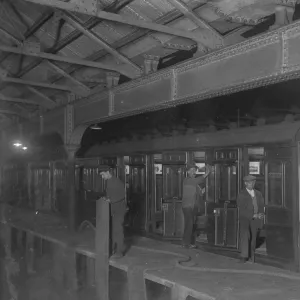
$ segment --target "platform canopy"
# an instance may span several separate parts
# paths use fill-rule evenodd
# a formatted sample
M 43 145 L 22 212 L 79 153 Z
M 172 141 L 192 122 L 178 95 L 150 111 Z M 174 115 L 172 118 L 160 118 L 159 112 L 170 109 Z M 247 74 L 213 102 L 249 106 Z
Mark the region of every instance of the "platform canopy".
M 93 0 L 2 0 L 0 6 L 0 123 L 4 124 L 17 119 L 28 119 L 41 112 L 46 112 L 76 99 L 82 98 L 115 86 L 171 66 L 193 57 L 200 57 L 221 48 L 241 42 L 248 38 L 287 24 L 297 19 L 296 1 L 254 0 Z

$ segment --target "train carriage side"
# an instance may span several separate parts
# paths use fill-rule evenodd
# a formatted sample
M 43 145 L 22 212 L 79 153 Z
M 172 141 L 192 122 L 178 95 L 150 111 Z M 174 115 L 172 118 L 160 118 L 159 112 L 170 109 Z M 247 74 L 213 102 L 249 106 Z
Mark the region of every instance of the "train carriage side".
M 239 245 L 238 211 L 236 205 L 236 196 L 243 186 L 242 177 L 249 172 L 257 177 L 256 187 L 263 193 L 266 203 L 265 233 L 267 254 L 276 261 L 280 261 L 291 269 L 298 269 L 298 255 L 299 197 L 299 173 L 298 169 L 299 135 L 300 122 L 295 122 L 218 131 L 205 133 L 180 135 L 164 138 L 159 137 L 132 142 L 128 141 L 116 144 L 105 144 L 97 147 L 96 152 L 102 158 L 109 154 L 117 157 L 117 170 L 121 167 L 123 175 L 128 187 L 127 200 L 138 207 L 141 218 L 137 218 L 134 227 L 145 228 L 155 234 L 159 234 L 166 238 L 176 239 L 181 238 L 183 227 L 183 221 L 181 207 L 181 193 L 182 181 L 186 175 L 185 170 L 186 163 L 195 162 L 202 168 L 208 163 L 214 165 L 214 171 L 207 177 L 204 196 L 205 204 L 198 217 L 200 230 L 206 231 L 208 243 L 221 247 L 237 249 Z
M 208 211 L 208 236 L 214 237 L 207 241 L 217 246 L 238 248 L 238 210 L 236 206 L 236 198 L 239 191 L 243 186 L 242 177 L 249 173 L 257 177 L 256 188 L 263 193 L 265 200 L 265 210 L 266 214 L 264 231 L 266 243 L 266 250 L 268 257 L 288 268 L 294 270 L 299 270 L 298 236 L 299 232 L 299 172 L 298 168 L 299 138 L 299 132 L 300 122 L 257 127 L 243 128 L 234 130 L 218 132 L 215 136 L 211 135 L 205 140 L 205 146 L 213 150 L 213 159 L 214 171 L 208 178 L 211 186 L 205 200 L 214 208 Z

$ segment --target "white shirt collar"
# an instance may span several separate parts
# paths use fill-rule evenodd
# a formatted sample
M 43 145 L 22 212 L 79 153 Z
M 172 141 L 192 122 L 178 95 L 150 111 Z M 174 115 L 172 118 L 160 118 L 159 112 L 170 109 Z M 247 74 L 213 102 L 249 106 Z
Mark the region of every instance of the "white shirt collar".
M 254 189 L 250 190 L 246 188 L 246 189 L 251 196 L 254 197 L 255 196 L 255 192 Z

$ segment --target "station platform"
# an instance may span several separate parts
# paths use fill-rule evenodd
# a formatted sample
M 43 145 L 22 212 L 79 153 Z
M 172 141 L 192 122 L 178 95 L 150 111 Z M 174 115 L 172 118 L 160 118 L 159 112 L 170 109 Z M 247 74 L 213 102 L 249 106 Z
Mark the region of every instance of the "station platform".
M 236 259 L 222 256 L 196 249 L 190 250 L 171 243 L 136 236 L 128 239 L 128 251 L 124 257 L 116 260 L 110 259 L 109 263 L 112 269 L 112 274 L 120 272 L 112 278 L 110 299 L 127 300 L 183 300 L 187 299 L 208 300 L 296 300 L 300 299 L 300 274 L 258 264 L 240 264 Z M 64 226 L 51 221 L 33 222 L 23 214 L 8 218 L 6 225 L 16 230 L 31 235 L 60 247 L 91 259 L 95 259 L 95 239 L 93 229 L 88 229 L 78 233 L 70 233 Z M 78 296 L 77 299 L 87 299 L 85 293 L 83 297 Z M 91 286 L 92 290 L 97 283 L 95 282 Z

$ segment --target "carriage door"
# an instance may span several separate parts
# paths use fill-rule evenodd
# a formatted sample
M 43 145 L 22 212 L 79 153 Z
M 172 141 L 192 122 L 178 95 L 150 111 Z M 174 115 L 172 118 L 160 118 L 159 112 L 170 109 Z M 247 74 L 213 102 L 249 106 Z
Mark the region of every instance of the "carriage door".
M 129 181 L 127 195 L 127 201 L 129 209 L 130 219 L 130 223 L 131 227 L 135 230 L 145 230 L 147 211 L 147 204 L 146 181 L 146 155 L 136 155 L 134 156 L 129 156 Z
M 295 219 L 294 213 L 296 210 L 296 206 L 294 207 L 293 199 L 297 199 L 295 189 L 295 180 L 297 177 L 297 166 L 292 164 L 293 158 L 293 147 L 271 147 L 266 149 L 266 164 L 265 169 L 266 183 L 266 222 L 265 226 L 266 232 L 266 249 L 268 254 L 292 262 L 294 261 L 294 244 L 298 242 L 294 238 L 294 233 L 293 222 Z
M 164 237 L 169 238 L 181 238 L 183 234 L 183 230 L 184 226 L 183 222 L 182 203 L 182 189 L 183 181 L 185 174 L 186 152 L 180 153 L 167 153 L 163 154 L 163 201 L 162 205 L 164 220 L 164 229 L 163 233 Z
M 238 247 L 238 211 L 236 203 L 237 194 L 239 189 L 239 149 L 220 149 L 215 152 L 215 174 L 216 202 L 214 211 L 215 219 L 215 245 L 236 248 Z

